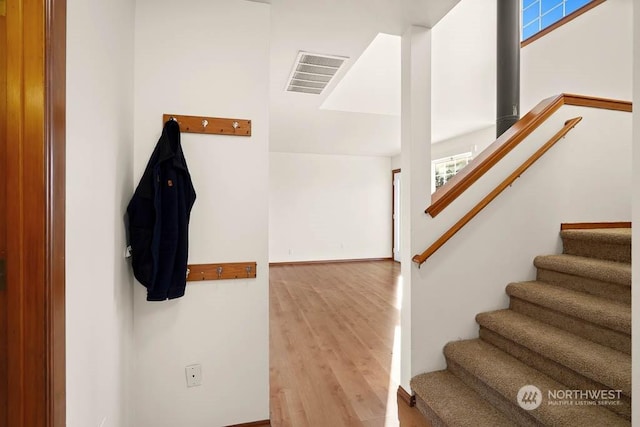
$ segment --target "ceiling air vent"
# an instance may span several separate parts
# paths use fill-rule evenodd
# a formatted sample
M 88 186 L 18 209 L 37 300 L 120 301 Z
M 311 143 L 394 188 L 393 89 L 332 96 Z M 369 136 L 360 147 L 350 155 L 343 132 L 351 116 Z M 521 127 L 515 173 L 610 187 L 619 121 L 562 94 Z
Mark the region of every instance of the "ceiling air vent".
M 287 83 L 287 91 L 314 94 L 321 94 L 323 90 L 327 87 L 340 68 L 348 58 L 344 57 L 327 55 L 313 54 L 301 51 L 298 54 L 290 77 Z

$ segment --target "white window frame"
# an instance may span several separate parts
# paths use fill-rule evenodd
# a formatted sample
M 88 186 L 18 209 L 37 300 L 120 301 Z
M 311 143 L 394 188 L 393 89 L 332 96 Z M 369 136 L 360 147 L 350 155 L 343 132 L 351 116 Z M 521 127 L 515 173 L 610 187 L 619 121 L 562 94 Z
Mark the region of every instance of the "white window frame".
M 460 153 L 452 156 L 449 156 L 433 160 L 431 163 L 431 193 L 433 194 L 436 190 L 436 169 L 438 165 L 442 164 L 453 163 L 454 167 L 458 160 L 463 159 L 467 160 L 464 166 L 461 168 L 453 171 L 454 173 L 444 180 L 443 185 L 450 179 L 454 176 L 468 164 L 473 158 L 473 154 L 470 150 L 469 152 Z

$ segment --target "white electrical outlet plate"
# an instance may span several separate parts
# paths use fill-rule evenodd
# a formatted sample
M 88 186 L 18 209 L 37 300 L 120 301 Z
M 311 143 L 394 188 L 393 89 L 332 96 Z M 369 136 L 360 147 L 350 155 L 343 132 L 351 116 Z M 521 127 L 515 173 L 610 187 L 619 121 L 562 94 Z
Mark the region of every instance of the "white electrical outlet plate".
M 193 364 L 195 365 L 190 365 L 185 368 L 185 371 L 187 383 L 187 387 L 201 386 L 202 380 L 202 370 L 200 364 Z

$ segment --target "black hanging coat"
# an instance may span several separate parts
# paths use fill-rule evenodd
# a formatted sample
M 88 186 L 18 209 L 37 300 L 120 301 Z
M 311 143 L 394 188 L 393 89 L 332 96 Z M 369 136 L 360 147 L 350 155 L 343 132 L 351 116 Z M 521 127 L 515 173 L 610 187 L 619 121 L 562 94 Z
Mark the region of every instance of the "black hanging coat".
M 190 215 L 196 196 L 180 143 L 180 128 L 176 121 L 170 120 L 165 123 L 162 134 L 147 165 L 143 175 L 127 208 L 129 233 L 133 269 L 136 279 L 146 287 L 148 301 L 159 301 L 181 297 L 185 293 L 188 250 L 188 227 Z

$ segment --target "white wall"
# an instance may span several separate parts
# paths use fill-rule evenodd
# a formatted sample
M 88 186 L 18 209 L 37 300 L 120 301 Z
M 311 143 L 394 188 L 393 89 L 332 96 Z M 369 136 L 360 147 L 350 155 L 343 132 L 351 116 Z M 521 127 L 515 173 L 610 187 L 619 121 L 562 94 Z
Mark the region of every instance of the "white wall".
M 432 72 L 431 76 L 432 94 L 432 140 L 436 142 L 445 140 L 495 124 L 496 108 L 496 0 L 462 0 L 432 28 Z
M 631 96 L 632 48 L 632 0 L 609 0 L 523 48 L 521 52 L 521 116 L 544 98 L 560 93 L 573 93 L 629 100 Z M 433 141 L 442 141 L 495 123 L 496 61 L 496 0 L 461 0 L 433 29 L 433 70 L 432 77 Z
M 268 118 L 270 6 L 262 3 L 232 0 L 188 0 L 179 3 L 168 0 L 137 0 L 135 21 L 135 183 L 139 179 L 161 132 L 163 113 L 251 119 L 253 130 L 250 138 L 213 135 L 182 134 L 182 143 L 197 195 L 191 218 L 189 263 L 206 263 L 256 261 L 258 276 L 254 279 L 188 283 L 185 297 L 174 300 L 152 303 L 145 300 L 146 288 L 135 282 L 134 310 L 136 353 L 135 364 L 135 427 L 172 427 L 177 426 L 210 427 L 269 419 L 268 244 L 268 146 L 269 124 Z M 202 364 L 203 381 L 200 387 L 186 388 L 184 367 L 195 363 Z
M 429 228 L 415 240 L 421 239 L 420 251 L 424 250 L 555 133 L 571 118 L 580 116 L 584 119 L 536 163 L 418 269 L 414 265 L 412 279 L 412 324 L 428 326 L 413 330 L 412 366 L 413 374 L 444 368 L 443 347 L 448 341 L 477 337 L 478 327 L 474 319 L 477 313 L 508 307 L 508 302 L 504 289 L 509 282 L 534 279 L 536 273 L 532 263 L 536 255 L 561 252 L 559 231 L 561 222 L 629 221 L 631 217 L 631 117 L 629 113 L 578 107 L 564 106 L 499 163 L 435 218 L 424 218 Z
M 269 252 L 270 262 L 308 261 L 391 257 L 391 200 L 392 184 L 390 168 L 391 162 L 389 157 L 377 157 L 280 153 L 271 152 L 270 157 L 269 240 Z
M 394 156 L 391 159 L 391 169 L 393 170 L 397 169 L 401 169 L 401 154 Z
M 527 112 L 542 99 L 561 93 L 572 93 L 627 100 L 631 100 L 632 76 L 632 43 L 633 37 L 632 0 L 609 0 L 523 48 L 521 52 L 521 112 Z
M 132 190 L 133 86 L 133 36 L 134 2 L 130 0 L 103 1 L 68 0 L 67 12 L 66 219 L 66 366 L 67 427 L 119 427 L 131 425 L 130 414 L 133 396 L 128 381 L 132 351 L 132 281 L 130 271 L 124 258 L 125 232 L 123 217 Z

